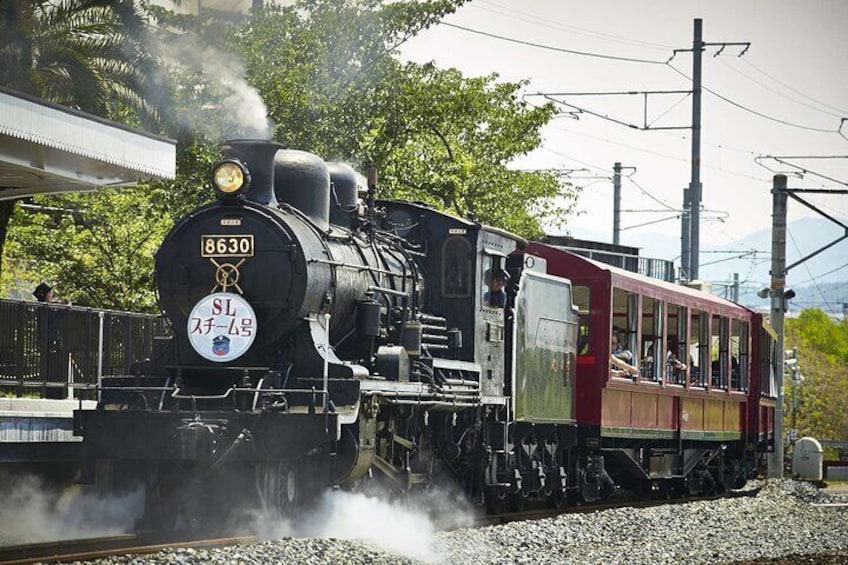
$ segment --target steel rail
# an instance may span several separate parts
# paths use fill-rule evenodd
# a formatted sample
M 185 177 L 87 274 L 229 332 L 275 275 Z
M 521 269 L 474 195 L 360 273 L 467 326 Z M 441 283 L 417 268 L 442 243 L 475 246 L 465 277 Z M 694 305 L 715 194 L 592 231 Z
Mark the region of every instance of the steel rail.
M 80 561 L 90 561 L 107 557 L 131 554 L 150 554 L 170 548 L 204 548 L 230 546 L 258 542 L 257 536 L 247 536 L 205 539 L 178 537 L 167 538 L 161 535 L 135 534 L 83 539 L 74 539 L 0 547 L 0 563 L 4 565 L 19 565 L 46 562 L 62 563 Z

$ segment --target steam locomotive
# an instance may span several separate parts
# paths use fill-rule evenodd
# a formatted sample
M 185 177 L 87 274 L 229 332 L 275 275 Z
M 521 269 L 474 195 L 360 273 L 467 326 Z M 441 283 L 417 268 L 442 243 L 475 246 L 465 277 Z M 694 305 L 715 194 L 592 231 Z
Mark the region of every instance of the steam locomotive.
M 610 496 L 621 483 L 642 490 L 701 492 L 736 485 L 751 473 L 770 442 L 770 398 L 757 376 L 769 367 L 755 361 L 751 343 L 767 345 L 767 328 L 750 312 L 729 302 L 720 306 L 747 330 L 735 336 L 745 355 L 745 386 L 675 383 L 662 377 L 661 355 L 651 371 L 660 379 L 609 375 L 609 332 L 617 304 L 598 290 L 590 308 L 579 300 L 569 275 L 604 269 L 590 261 L 572 255 L 565 273 L 561 267 L 565 251 L 441 212 L 421 203 L 375 199 L 375 179 L 365 179 L 349 167 L 267 141 L 235 140 L 222 145 L 223 160 L 211 172 L 218 200 L 191 213 L 176 224 L 157 251 L 155 278 L 161 310 L 170 322 L 173 336 L 157 340 L 154 356 L 137 364 L 134 374 L 102 379 L 97 410 L 75 412 L 75 433 L 83 437 L 89 478 L 110 491 L 143 482 L 146 504 L 139 528 L 204 527 L 221 508 L 234 512 L 258 503 L 269 516 L 290 516 L 314 494 L 331 485 L 353 488 L 376 483 L 399 493 L 444 482 L 459 486 L 472 500 L 492 511 L 521 508 L 529 499 L 560 506 L 570 500 L 591 501 Z M 648 424 L 609 417 L 644 401 L 663 417 Z M 508 273 L 505 304 L 493 299 L 495 273 Z M 711 298 L 700 304 L 696 294 L 686 304 L 709 317 Z M 699 431 L 686 425 L 698 409 Z M 667 328 L 654 333 L 655 340 L 668 336 Z M 657 289 L 645 278 L 642 290 Z M 709 419 L 721 411 L 719 426 Z

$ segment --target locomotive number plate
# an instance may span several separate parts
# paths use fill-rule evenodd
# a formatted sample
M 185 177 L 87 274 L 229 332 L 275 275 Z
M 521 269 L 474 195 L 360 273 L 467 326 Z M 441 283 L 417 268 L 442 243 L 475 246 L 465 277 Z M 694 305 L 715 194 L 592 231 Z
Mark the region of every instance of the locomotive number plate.
M 223 257 L 254 257 L 254 235 L 201 235 L 201 256 L 210 258 Z

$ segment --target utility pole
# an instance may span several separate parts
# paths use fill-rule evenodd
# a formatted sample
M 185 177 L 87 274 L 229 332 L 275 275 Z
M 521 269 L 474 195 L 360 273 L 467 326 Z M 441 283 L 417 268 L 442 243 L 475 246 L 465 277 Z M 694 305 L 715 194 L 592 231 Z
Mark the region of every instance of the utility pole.
M 690 218 L 689 209 L 690 205 L 689 198 L 689 188 L 683 189 L 683 203 L 681 217 L 681 264 L 680 283 L 691 280 L 690 273 L 690 250 L 689 246 L 690 240 Z
M 694 35 L 692 53 L 693 57 L 692 120 L 691 180 L 689 187 L 690 243 L 688 272 L 689 280 L 697 280 L 699 276 L 699 242 L 701 193 L 700 172 L 701 115 L 702 75 L 702 54 L 704 47 L 702 36 L 702 20 L 698 17 L 694 22 Z
M 681 268 L 689 281 L 699 279 L 700 225 L 700 209 L 702 198 L 702 188 L 700 176 L 701 114 L 702 84 L 702 54 L 706 47 L 711 46 L 718 47 L 716 57 L 728 46 L 741 46 L 740 58 L 750 46 L 750 42 L 728 42 L 708 43 L 703 41 L 702 22 L 700 18 L 694 19 L 692 53 L 693 58 L 692 89 L 692 114 L 691 177 L 687 195 L 684 189 L 684 209 L 681 230 Z M 672 58 L 679 52 L 691 51 L 687 49 L 675 49 Z M 688 228 L 685 222 L 688 208 Z
M 774 450 L 768 457 L 768 478 L 778 478 L 783 476 L 784 452 L 783 422 L 784 382 L 784 317 L 787 299 L 784 293 L 786 280 L 786 250 L 787 186 L 787 176 L 778 174 L 773 177 L 773 209 L 771 283 L 769 290 L 771 312 L 770 323 L 777 334 L 775 373 L 776 401 L 774 419 Z
M 769 477 L 782 477 L 783 467 L 784 440 L 783 433 L 783 412 L 784 392 L 783 387 L 785 370 L 784 353 L 784 315 L 787 309 L 788 301 L 796 296 L 796 292 L 786 286 L 786 276 L 789 271 L 842 241 L 848 239 L 848 224 L 831 216 L 803 198 L 801 194 L 847 195 L 848 190 L 839 190 L 816 188 L 805 188 L 787 189 L 787 176 L 779 173 L 773 177 L 773 214 L 771 283 L 769 287 L 761 289 L 757 294 L 762 298 L 770 297 L 771 311 L 770 323 L 777 334 L 777 344 L 776 349 L 780 358 L 775 360 L 776 403 L 774 420 L 775 426 L 775 450 L 769 457 L 768 468 Z M 787 206 L 788 196 L 840 226 L 844 231 L 843 235 L 787 266 L 786 261 L 786 236 Z
M 620 224 L 621 210 L 621 174 L 623 170 L 635 172 L 637 167 L 626 166 L 622 166 L 620 162 L 615 162 L 613 169 L 614 173 L 613 178 L 613 186 L 614 190 L 613 199 L 613 244 L 620 245 L 620 236 L 621 228 Z
M 613 171 L 614 171 L 613 182 L 613 245 L 619 245 L 620 241 L 620 218 L 621 208 L 620 204 L 621 200 L 621 163 L 615 161 Z
M 739 301 L 739 292 L 740 288 L 739 277 L 739 273 L 733 273 L 733 283 L 731 297 L 731 301 L 738 303 Z

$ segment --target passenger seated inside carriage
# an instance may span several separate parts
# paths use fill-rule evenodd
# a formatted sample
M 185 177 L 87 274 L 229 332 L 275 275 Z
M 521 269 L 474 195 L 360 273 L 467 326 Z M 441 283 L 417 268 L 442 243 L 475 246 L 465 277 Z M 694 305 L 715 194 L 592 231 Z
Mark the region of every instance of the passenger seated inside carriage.
M 621 347 L 617 336 L 614 332 L 611 338 L 611 355 L 610 359 L 611 369 L 611 376 L 622 377 L 634 377 L 639 374 L 639 369 L 627 362 L 632 360 L 633 356 L 631 352 L 625 348 Z
M 671 338 L 669 338 L 667 344 L 666 367 L 666 381 L 675 384 L 685 384 L 687 369 L 687 365 L 679 360 L 675 352 L 677 348 Z

